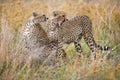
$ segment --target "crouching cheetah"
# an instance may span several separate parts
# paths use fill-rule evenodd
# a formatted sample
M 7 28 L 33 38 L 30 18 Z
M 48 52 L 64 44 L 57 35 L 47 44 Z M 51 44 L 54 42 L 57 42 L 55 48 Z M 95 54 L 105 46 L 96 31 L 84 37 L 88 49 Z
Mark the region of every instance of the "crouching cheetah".
M 96 59 L 95 48 L 97 48 L 101 50 L 103 50 L 107 51 L 112 49 L 110 47 L 98 45 L 95 41 L 92 33 L 92 23 L 88 16 L 84 15 L 80 16 L 77 16 L 67 21 L 65 21 L 65 16 L 63 15 L 58 15 L 54 17 L 49 24 L 48 29 L 48 36 L 50 40 L 50 41 L 54 41 L 58 43 L 58 50 L 62 48 L 62 46 L 64 43 L 68 43 L 68 44 L 72 42 L 74 42 L 75 47 L 80 56 L 81 56 L 82 51 L 81 46 L 79 43 L 79 42 L 81 39 L 83 37 L 85 41 L 91 50 L 94 56 L 94 59 Z M 60 24 L 61 23 L 63 24 Z
M 23 29 L 22 34 L 22 38 L 25 43 L 25 45 L 27 48 L 27 49 L 24 54 L 24 56 L 23 54 L 25 60 L 28 61 L 29 61 L 30 58 L 33 61 L 37 60 L 38 62 L 38 60 L 43 63 L 46 62 L 44 63 L 50 64 L 54 64 L 56 61 L 56 51 L 55 47 L 56 49 L 55 45 L 57 45 L 53 43 L 49 43 L 49 40 L 47 35 L 43 28 L 42 28 L 40 23 L 43 22 L 44 22 L 48 19 L 47 18 L 45 15 L 41 15 L 34 12 L 30 18 L 28 20 L 26 24 Z

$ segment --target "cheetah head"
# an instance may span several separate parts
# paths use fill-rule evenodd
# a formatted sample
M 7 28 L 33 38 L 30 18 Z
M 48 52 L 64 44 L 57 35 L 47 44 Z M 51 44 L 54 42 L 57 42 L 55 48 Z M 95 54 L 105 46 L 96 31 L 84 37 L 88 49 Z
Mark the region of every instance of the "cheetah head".
M 68 20 L 66 17 L 66 13 L 63 11 L 53 11 L 52 15 L 53 13 L 54 20 L 55 18 L 58 23 L 60 27 L 65 21 L 69 21 Z
M 32 13 L 33 20 L 36 24 L 37 23 L 45 22 L 49 19 L 45 16 L 47 15 L 42 14 L 44 15 L 38 14 L 35 12 Z
M 51 20 L 49 24 L 48 29 L 52 31 L 56 31 L 56 29 L 61 28 L 61 25 L 65 22 L 65 18 L 66 19 L 64 15 L 59 15 L 57 16 L 56 16 L 52 19 Z
M 59 15 L 64 15 L 66 18 L 66 13 L 63 11 L 53 11 L 52 13 L 53 17 L 55 17 Z
M 53 18 L 55 19 L 53 19 L 56 24 L 57 22 L 60 27 L 66 20 L 66 17 L 63 15 L 59 15 L 55 17 Z

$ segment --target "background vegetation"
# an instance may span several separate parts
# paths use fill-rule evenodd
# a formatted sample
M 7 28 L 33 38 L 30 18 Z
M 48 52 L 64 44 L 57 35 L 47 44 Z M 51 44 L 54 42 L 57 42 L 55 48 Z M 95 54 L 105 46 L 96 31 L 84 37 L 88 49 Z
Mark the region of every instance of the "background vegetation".
M 0 0 L 0 30 L 0 46 L 0 80 L 119 80 L 120 78 L 120 45 L 120 5 L 120 1 L 118 0 Z M 21 64 L 20 52 L 21 53 L 22 48 L 19 42 L 18 34 L 27 19 L 31 14 L 31 13 L 35 11 L 41 13 L 41 14 L 45 14 L 49 17 L 51 17 L 51 13 L 56 10 L 58 10 L 65 11 L 68 19 L 69 19 L 77 15 L 88 15 L 92 21 L 93 25 L 93 32 L 96 42 L 99 43 L 103 45 L 108 45 L 112 47 L 113 47 L 113 51 L 110 52 L 109 60 L 102 56 L 106 56 L 108 52 L 101 51 L 97 51 L 98 56 L 97 61 L 93 62 L 92 63 L 90 57 L 85 57 L 89 56 L 91 52 L 84 42 L 84 40 L 81 41 L 82 46 L 84 51 L 84 55 L 86 55 L 83 59 L 78 59 L 77 54 L 73 45 L 72 43 L 66 50 L 68 57 L 68 61 L 65 65 L 63 62 L 59 68 L 47 66 L 43 66 L 35 67 L 37 66 L 31 67 L 29 64 L 31 63 Z

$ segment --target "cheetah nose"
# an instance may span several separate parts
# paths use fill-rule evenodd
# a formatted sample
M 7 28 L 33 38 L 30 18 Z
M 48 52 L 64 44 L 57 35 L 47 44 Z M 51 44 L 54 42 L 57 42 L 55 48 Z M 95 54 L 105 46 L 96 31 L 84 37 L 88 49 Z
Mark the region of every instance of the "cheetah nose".
M 50 18 L 45 18 L 48 20 Z

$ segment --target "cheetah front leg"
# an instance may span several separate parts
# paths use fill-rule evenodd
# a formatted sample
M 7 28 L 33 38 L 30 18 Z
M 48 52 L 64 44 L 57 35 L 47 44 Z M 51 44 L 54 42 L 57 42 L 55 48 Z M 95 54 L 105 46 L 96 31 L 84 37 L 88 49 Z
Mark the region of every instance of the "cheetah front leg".
M 66 53 L 64 49 L 62 48 L 64 43 L 59 43 L 61 44 L 58 44 L 57 57 L 61 57 L 59 58 L 65 59 L 66 57 Z
M 56 57 L 56 64 L 57 66 L 61 64 L 61 61 L 64 62 L 66 61 L 66 53 L 64 49 L 62 49 L 63 46 L 62 45 L 64 44 L 60 43 L 62 44 L 57 44 L 57 48 Z
M 83 57 L 82 52 L 83 52 L 81 46 L 79 42 L 80 39 L 81 41 L 82 36 L 80 36 L 80 38 L 74 41 L 75 48 L 78 53 L 79 58 L 80 57 Z

